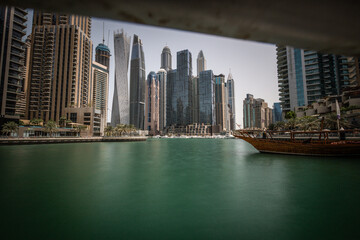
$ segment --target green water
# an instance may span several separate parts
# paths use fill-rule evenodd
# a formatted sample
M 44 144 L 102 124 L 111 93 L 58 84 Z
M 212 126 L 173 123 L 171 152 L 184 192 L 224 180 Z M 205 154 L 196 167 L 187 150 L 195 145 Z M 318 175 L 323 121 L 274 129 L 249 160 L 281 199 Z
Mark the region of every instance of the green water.
M 342 159 L 260 154 L 248 144 L 240 140 L 218 139 L 155 139 L 144 142 L 128 143 L 100 143 L 0 146 L 0 239 L 360 239 L 360 162 L 355 159 Z

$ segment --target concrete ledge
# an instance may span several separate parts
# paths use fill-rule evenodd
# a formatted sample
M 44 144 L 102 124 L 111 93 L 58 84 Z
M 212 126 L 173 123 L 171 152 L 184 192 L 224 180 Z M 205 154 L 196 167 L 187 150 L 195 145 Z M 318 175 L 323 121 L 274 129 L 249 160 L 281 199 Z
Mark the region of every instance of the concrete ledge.
M 6 138 L 0 139 L 0 145 L 12 145 L 33 144 L 43 144 L 64 143 L 76 143 L 97 142 L 129 142 L 146 141 L 148 137 L 101 137 L 81 138 L 77 138 L 73 137 L 75 138 Z

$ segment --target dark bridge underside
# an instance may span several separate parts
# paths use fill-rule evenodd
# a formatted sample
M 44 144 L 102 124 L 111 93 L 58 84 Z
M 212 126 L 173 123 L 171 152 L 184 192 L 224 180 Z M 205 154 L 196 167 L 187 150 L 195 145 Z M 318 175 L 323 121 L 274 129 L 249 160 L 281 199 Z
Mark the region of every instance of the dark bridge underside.
M 352 1 L 344 0 L 340 1 L 308 0 L 276 0 L 272 1 L 248 0 L 223 0 L 211 1 L 183 0 L 179 1 L 163 0 L 63 0 L 3 0 L 2 4 L 47 10 L 57 12 L 71 13 L 138 23 L 190 31 L 263 42 L 280 44 L 338 54 L 360 56 L 360 1 Z

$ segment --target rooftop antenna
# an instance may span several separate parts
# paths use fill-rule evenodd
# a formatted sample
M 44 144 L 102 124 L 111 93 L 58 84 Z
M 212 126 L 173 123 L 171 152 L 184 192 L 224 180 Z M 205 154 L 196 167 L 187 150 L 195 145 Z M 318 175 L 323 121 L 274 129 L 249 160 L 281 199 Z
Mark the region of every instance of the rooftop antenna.
M 108 47 L 110 43 L 110 28 L 108 31 Z
M 103 23 L 103 41 L 102 39 L 103 45 L 105 41 L 104 36 L 104 21 Z

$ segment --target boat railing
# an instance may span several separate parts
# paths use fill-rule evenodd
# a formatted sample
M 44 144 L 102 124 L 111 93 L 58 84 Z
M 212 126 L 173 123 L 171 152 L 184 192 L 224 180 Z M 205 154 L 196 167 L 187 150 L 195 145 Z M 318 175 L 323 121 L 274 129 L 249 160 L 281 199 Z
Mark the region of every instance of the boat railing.
M 300 131 L 284 130 L 280 131 L 268 130 L 249 130 L 246 129 L 242 130 L 236 130 L 236 134 L 243 137 L 258 138 L 267 139 L 288 140 L 292 141 L 299 140 L 306 140 L 310 141 L 313 140 L 317 140 L 326 142 L 337 139 L 344 140 L 347 138 L 356 139 L 360 139 L 360 129 L 340 130 L 333 130 L 311 131 Z

